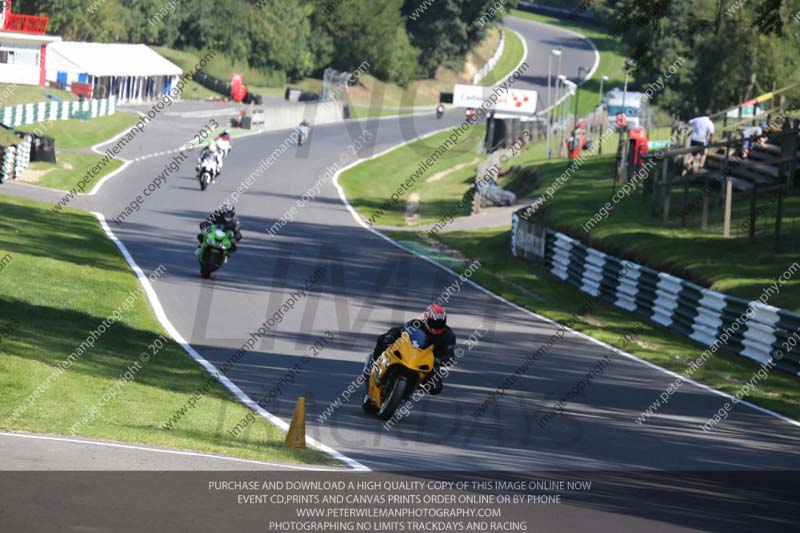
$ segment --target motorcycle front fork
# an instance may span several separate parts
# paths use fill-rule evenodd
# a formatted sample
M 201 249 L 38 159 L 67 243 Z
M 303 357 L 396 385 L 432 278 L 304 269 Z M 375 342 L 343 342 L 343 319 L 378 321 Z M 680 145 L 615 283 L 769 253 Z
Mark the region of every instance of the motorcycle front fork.
M 366 357 L 365 363 L 363 369 L 362 368 L 362 373 L 366 378 L 370 373 L 373 357 L 372 353 L 368 353 Z

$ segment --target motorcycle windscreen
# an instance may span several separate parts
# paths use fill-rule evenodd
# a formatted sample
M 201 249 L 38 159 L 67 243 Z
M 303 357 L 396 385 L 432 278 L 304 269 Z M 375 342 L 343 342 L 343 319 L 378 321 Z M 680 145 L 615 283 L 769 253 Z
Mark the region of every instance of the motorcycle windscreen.
M 414 327 L 407 327 L 405 332 L 408 332 L 410 340 L 412 344 L 415 348 L 421 349 L 427 346 L 427 336 L 424 330 Z

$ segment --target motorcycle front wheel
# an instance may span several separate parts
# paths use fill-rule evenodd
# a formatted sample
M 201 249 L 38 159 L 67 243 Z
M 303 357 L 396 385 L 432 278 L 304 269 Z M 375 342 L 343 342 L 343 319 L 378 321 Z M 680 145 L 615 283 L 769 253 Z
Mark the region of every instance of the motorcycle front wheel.
M 205 279 L 210 278 L 211 273 L 215 270 L 216 262 L 215 258 L 217 254 L 215 254 L 207 250 L 206 250 L 203 255 L 201 263 L 201 276 Z
M 208 172 L 203 172 L 200 177 L 200 183 L 201 191 L 205 191 L 208 185 L 209 181 L 210 181 Z
M 376 414 L 379 410 L 377 405 L 372 401 L 368 394 L 370 385 L 370 378 L 368 378 L 364 386 L 364 390 L 362 402 L 362 408 L 365 413 L 372 415 Z
M 393 416 L 395 411 L 400 404 L 404 397 L 409 384 L 408 377 L 401 375 L 397 375 L 391 382 L 386 384 L 388 392 L 378 412 L 378 418 L 382 420 L 388 420 Z

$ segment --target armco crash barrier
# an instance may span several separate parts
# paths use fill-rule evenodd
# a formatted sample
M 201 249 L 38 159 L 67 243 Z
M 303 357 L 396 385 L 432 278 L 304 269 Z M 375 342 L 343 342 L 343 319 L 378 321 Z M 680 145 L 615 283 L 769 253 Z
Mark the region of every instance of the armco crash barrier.
M 512 255 L 539 259 L 553 275 L 577 287 L 582 291 L 601 298 L 621 308 L 641 314 L 658 323 L 708 346 L 713 344 L 724 331 L 728 331 L 728 342 L 719 344 L 721 348 L 764 364 L 770 361 L 775 351 L 780 350 L 784 355 L 776 365 L 780 369 L 800 376 L 800 342 L 794 350 L 786 350 L 786 342 L 800 330 L 800 315 L 756 301 L 751 302 L 704 288 L 683 279 L 628 261 L 619 259 L 589 247 L 561 233 L 548 229 L 525 217 L 523 209 L 514 213 L 512 221 Z M 751 317 L 745 314 L 751 306 Z M 793 338 L 789 346 L 795 346 Z
M 65 120 L 73 118 L 92 118 L 114 114 L 116 110 L 116 96 L 106 99 L 97 99 L 78 101 L 43 102 L 31 104 L 22 104 L 8 107 L 0 108 L 0 123 L 10 127 L 15 127 L 47 121 Z

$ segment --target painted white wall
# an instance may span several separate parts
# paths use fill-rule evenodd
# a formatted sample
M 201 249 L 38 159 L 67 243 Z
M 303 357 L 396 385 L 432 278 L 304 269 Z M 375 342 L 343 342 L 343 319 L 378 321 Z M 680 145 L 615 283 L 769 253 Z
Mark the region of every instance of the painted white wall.
M 33 85 L 38 86 L 39 82 L 39 70 L 38 66 L 15 65 L 0 64 L 0 83 L 15 83 L 23 85 Z

